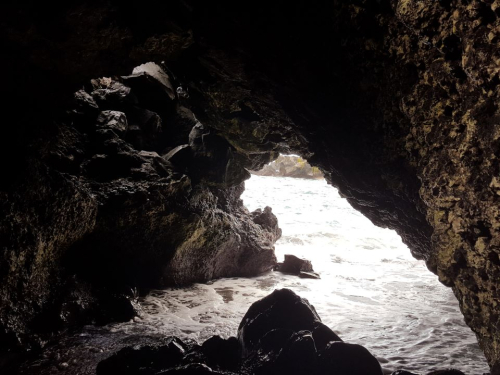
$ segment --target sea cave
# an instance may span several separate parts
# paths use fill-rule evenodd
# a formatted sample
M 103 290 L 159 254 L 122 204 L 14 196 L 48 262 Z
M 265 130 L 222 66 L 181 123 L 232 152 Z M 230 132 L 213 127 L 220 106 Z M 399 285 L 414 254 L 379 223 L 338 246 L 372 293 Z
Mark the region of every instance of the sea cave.
M 90 338 L 103 327 L 140 318 L 144 297 L 163 288 L 187 288 L 195 283 L 211 283 L 221 278 L 255 278 L 277 267 L 274 245 L 282 233 L 271 207 L 248 211 L 241 198 L 251 171 L 259 171 L 283 154 L 302 155 L 353 208 L 377 226 L 396 231 L 414 258 L 425 262 L 430 274 L 454 292 L 466 325 L 473 331 L 493 375 L 500 375 L 500 322 L 498 281 L 500 277 L 500 133 L 499 0 L 369 0 L 214 2 L 195 0 L 146 0 L 141 3 L 78 1 L 61 4 L 21 2 L 3 4 L 0 18 L 5 117 L 0 149 L 3 177 L 0 181 L 0 372 L 8 374 L 56 373 L 79 374 L 384 374 L 378 360 L 363 346 L 346 342 L 322 322 L 312 304 L 288 289 L 280 289 L 255 302 L 241 318 L 236 338 L 211 337 L 203 343 L 184 342 L 178 338 L 120 333 L 120 347 L 110 339 L 96 364 L 85 362 L 87 348 L 72 341 L 77 336 Z M 46 350 L 58 342 L 83 360 L 68 364 Z M 426 374 L 461 374 L 460 369 L 441 368 Z M 42 357 L 48 368 L 35 370 Z M 401 368 L 393 374 L 413 374 Z

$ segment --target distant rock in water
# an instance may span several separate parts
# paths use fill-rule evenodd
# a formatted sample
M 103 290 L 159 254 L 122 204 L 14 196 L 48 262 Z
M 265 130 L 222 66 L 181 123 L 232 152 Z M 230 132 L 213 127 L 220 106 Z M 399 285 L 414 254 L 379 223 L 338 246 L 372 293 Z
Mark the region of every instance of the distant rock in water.
M 319 279 L 320 277 L 313 269 L 311 262 L 308 260 L 299 258 L 293 255 L 286 254 L 284 258 L 284 262 L 276 264 L 276 270 L 284 273 L 296 275 L 302 278 L 306 278 Z
M 252 174 L 263 176 L 288 177 L 311 179 L 320 179 L 325 178 L 323 174 L 317 167 L 313 167 L 300 157 L 298 156 L 280 155 L 276 160 L 268 164 L 258 171 L 251 171 Z

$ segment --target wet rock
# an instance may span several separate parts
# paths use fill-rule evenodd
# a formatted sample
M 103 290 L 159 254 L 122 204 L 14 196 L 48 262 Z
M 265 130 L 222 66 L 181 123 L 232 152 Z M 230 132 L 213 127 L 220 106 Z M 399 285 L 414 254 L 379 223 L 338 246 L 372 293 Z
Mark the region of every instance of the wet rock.
M 312 266 L 311 262 L 308 260 L 299 258 L 296 256 L 288 254 L 285 254 L 283 263 L 278 263 L 277 270 L 281 272 L 290 274 L 299 275 L 303 273 L 302 277 L 312 276 L 309 278 L 316 278 Z M 310 275 L 307 274 L 310 273 Z
M 201 350 L 206 359 L 206 364 L 213 369 L 228 370 L 232 370 L 236 371 L 238 369 L 240 362 L 240 353 L 241 349 L 238 341 L 234 336 L 227 339 L 223 339 L 219 336 L 214 336 L 202 343 Z
M 290 339 L 294 335 L 294 331 L 290 329 L 278 328 L 277 329 L 273 329 L 264 334 L 260 339 L 258 345 L 259 356 L 270 357 L 276 358 L 279 354 L 281 350 L 285 347 Z
M 97 129 L 108 129 L 113 131 L 120 136 L 124 136 L 128 130 L 128 124 L 126 115 L 122 112 L 116 111 L 102 111 L 99 115 L 97 119 Z
M 328 344 L 333 341 L 338 341 L 342 342 L 343 340 L 328 327 L 324 324 L 320 322 L 314 322 L 314 328 L 312 332 L 312 336 L 315 342 L 316 347 L 318 351 L 325 349 Z
M 185 344 L 179 339 L 175 337 L 169 337 L 164 344 L 157 346 L 141 346 L 129 347 L 122 349 L 115 354 L 99 363 L 96 370 L 96 375 L 135 374 L 155 374 L 163 370 L 179 365 L 184 355 L 187 348 Z
M 288 289 L 275 290 L 275 291 L 268 296 L 252 304 L 240 323 L 237 336 L 242 346 L 243 352 L 245 356 L 256 350 L 259 342 L 269 331 L 277 329 L 284 329 L 296 332 L 305 330 L 312 332 L 314 329 L 314 324 L 321 321 L 314 308 L 307 300 L 300 297 Z
M 300 271 L 301 272 L 297 275 L 301 278 L 314 279 L 320 279 L 320 275 L 319 274 L 314 272 L 310 272 Z
M 455 369 L 442 369 L 444 370 L 439 370 L 433 371 L 427 374 L 428 375 L 465 375 L 463 372 Z
M 213 336 L 200 345 L 196 345 L 192 347 L 182 360 L 182 365 L 191 364 L 202 364 L 206 365 L 212 369 L 227 371 L 238 371 L 241 362 L 240 355 L 240 346 L 238 340 L 234 337 L 224 339 L 219 336 Z
M 413 373 L 403 370 L 399 370 L 394 372 L 390 375 L 419 375 L 417 374 Z
M 314 373 L 317 363 L 317 351 L 314 340 L 310 331 L 300 331 L 293 334 L 281 351 L 276 361 L 275 366 L 276 371 L 273 373 L 280 373 L 302 375 Z
M 340 342 L 330 342 L 327 346 L 319 355 L 318 362 L 318 371 L 325 374 L 332 373 L 340 375 L 382 375 L 383 373 L 380 365 L 376 358 L 365 348 L 359 345 Z

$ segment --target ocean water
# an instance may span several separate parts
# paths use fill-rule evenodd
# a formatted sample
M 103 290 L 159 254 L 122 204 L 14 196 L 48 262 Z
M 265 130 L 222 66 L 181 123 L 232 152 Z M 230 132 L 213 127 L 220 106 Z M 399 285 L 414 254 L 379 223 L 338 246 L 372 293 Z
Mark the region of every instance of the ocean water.
M 215 334 L 227 337 L 236 334 L 239 322 L 251 304 L 278 288 L 290 288 L 313 304 L 324 323 L 334 330 L 344 341 L 364 345 L 380 360 L 386 374 L 401 368 L 424 373 L 435 369 L 453 367 L 470 374 L 482 374 L 489 370 L 473 333 L 465 324 L 452 291 L 439 283 L 436 276 L 429 272 L 423 262 L 412 258 L 409 250 L 394 231 L 377 227 L 340 197 L 337 191 L 323 180 L 308 180 L 288 178 L 253 176 L 246 183 L 246 190 L 242 198 L 249 211 L 271 205 L 283 231 L 282 237 L 276 244 L 276 253 L 279 261 L 287 253 L 311 259 L 314 269 L 322 275 L 320 280 L 303 279 L 277 272 L 271 272 L 257 277 L 220 279 L 210 284 L 199 284 L 186 288 L 153 291 L 142 302 L 144 315 L 133 323 L 116 326 L 118 330 L 126 329 L 152 331 L 202 341 Z
M 488 367 L 472 332 L 464 323 L 455 298 L 450 290 L 439 283 L 436 276 L 430 273 L 422 262 L 412 258 L 408 249 L 395 232 L 376 227 L 365 217 L 353 209 L 337 192 L 323 180 L 307 180 L 287 178 L 253 176 L 246 183 L 246 190 L 242 197 L 245 205 L 251 210 L 269 205 L 277 216 L 284 235 L 276 244 L 277 259 L 282 261 L 284 254 L 293 254 L 311 260 L 314 268 L 321 276 L 320 280 L 303 279 L 273 271 L 253 278 L 237 278 L 221 279 L 209 284 L 196 284 L 190 287 L 150 291 L 149 295 L 141 299 L 143 314 L 130 322 L 86 327 L 80 332 L 66 337 L 46 349 L 43 356 L 25 365 L 19 372 L 24 375 L 50 375 L 95 374 L 96 364 L 124 346 L 155 343 L 164 336 L 175 335 L 185 340 L 194 340 L 200 343 L 215 334 L 227 337 L 236 335 L 239 323 L 252 303 L 279 288 L 290 288 L 314 305 L 323 322 L 335 331 L 344 341 L 364 345 L 378 358 L 386 374 L 401 368 L 423 374 L 435 369 L 454 367 L 470 375 L 488 373 Z

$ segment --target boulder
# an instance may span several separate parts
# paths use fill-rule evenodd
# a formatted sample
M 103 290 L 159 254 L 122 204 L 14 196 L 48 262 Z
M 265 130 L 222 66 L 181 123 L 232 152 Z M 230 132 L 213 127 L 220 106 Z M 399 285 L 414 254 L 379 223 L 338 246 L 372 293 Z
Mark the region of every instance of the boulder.
M 439 370 L 433 371 L 427 374 L 428 375 L 465 375 L 463 372 L 455 369 L 442 369 L 444 370 Z
M 317 322 L 314 324 L 314 328 L 312 332 L 312 336 L 315 342 L 316 347 L 318 351 L 325 349 L 330 342 L 339 341 L 341 342 L 344 341 L 327 326 L 321 322 Z
M 239 326 L 237 336 L 243 350 L 243 355 L 246 356 L 258 349 L 259 341 L 269 332 L 276 329 L 284 329 L 297 332 L 306 330 L 312 332 L 316 322 L 322 322 L 314 308 L 307 300 L 298 296 L 292 291 L 288 289 L 275 290 L 275 291 L 252 305 L 243 318 Z
M 323 374 L 348 375 L 383 375 L 382 369 L 376 358 L 364 347 L 356 344 L 350 344 L 342 342 L 330 342 L 327 346 L 319 355 L 318 362 L 318 373 Z
M 204 342 L 201 347 L 201 350 L 205 357 L 207 365 L 214 369 L 227 370 L 237 370 L 240 363 L 240 345 L 238 341 L 234 336 L 227 339 L 224 339 L 219 336 L 213 336 Z
M 163 370 L 179 365 L 185 353 L 187 347 L 181 340 L 173 336 L 166 339 L 163 345 L 155 346 L 146 345 L 142 346 L 126 347 L 115 354 L 99 363 L 96 369 L 96 375 L 113 375 L 117 374 L 124 375 L 134 375 L 139 374 L 144 375 L 155 374 Z
M 299 275 L 303 273 L 302 277 L 306 277 L 311 276 L 312 278 L 316 278 L 314 274 L 312 274 L 314 271 L 311 262 L 308 260 L 299 258 L 294 255 L 286 254 L 284 258 L 284 262 L 278 264 L 277 270 L 281 272 L 290 274 Z M 312 273 L 309 275 L 306 273 Z
M 295 333 L 294 333 L 282 350 L 281 350 L 276 362 L 275 368 L 278 370 L 273 373 L 301 375 L 308 375 L 314 372 L 314 370 L 317 364 L 317 350 L 314 340 L 310 331 L 300 331 Z

